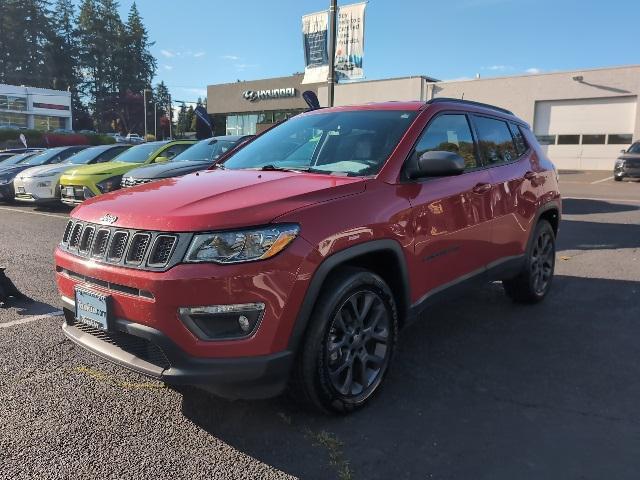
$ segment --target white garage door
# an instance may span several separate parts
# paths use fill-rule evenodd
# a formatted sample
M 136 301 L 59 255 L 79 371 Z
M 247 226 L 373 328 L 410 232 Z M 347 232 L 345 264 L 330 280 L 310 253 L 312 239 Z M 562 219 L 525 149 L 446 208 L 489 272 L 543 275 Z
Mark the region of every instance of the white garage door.
M 608 98 L 550 101 L 540 101 L 535 104 L 534 132 L 552 160 L 560 169 L 591 169 L 608 170 L 613 168 L 613 164 L 621 149 L 628 147 L 631 142 L 635 125 L 637 97 L 610 97 Z

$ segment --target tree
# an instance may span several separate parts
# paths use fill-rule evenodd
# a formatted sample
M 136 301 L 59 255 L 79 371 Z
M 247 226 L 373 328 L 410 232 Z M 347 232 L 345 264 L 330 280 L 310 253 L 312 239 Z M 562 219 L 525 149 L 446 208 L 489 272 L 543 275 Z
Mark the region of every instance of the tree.
M 180 106 L 177 118 L 177 127 L 176 129 L 179 136 L 183 135 L 187 130 L 188 126 L 187 121 L 187 109 L 184 101 Z
M 123 67 L 122 74 L 120 78 L 121 86 L 121 91 L 128 89 L 135 92 L 141 92 L 145 89 L 150 87 L 152 78 L 155 74 L 157 62 L 148 49 L 154 44 L 148 40 L 148 34 L 136 5 L 134 1 L 130 10 L 124 32 L 124 50 L 127 54 L 123 60 Z

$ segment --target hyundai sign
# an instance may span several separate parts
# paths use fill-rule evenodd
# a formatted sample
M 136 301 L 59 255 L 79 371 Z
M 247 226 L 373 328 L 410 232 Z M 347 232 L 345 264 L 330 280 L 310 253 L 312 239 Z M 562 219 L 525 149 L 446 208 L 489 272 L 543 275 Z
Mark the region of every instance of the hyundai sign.
M 260 90 L 249 90 L 243 91 L 242 96 L 247 100 L 253 102 L 260 100 L 271 99 L 286 98 L 295 97 L 297 93 L 295 88 L 289 87 L 291 88 L 283 88 Z

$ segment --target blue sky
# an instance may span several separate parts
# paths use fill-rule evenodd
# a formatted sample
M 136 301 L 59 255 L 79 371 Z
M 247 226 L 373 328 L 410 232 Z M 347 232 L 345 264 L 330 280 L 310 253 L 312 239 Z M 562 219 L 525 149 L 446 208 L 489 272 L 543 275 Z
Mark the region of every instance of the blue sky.
M 478 73 L 483 77 L 554 71 L 640 63 L 640 34 L 636 24 L 640 14 L 640 0 L 444 0 L 369 0 L 366 13 L 364 70 L 368 79 L 425 74 L 441 79 L 472 78 Z M 303 56 L 300 26 L 302 14 L 327 9 L 328 0 L 184 0 L 177 2 L 166 0 L 136 0 L 154 44 L 152 51 L 159 61 L 156 81 L 165 80 L 176 100 L 194 101 L 198 96 L 205 96 L 206 85 L 289 75 L 303 70 Z M 123 19 L 133 0 L 120 0 Z M 356 3 L 339 0 L 339 4 Z

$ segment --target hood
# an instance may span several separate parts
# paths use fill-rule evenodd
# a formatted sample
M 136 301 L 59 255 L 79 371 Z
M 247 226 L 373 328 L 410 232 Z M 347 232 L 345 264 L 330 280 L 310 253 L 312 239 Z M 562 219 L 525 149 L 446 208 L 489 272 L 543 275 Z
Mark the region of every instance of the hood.
M 29 168 L 33 167 L 29 165 L 24 165 L 16 164 L 18 165 L 13 165 L 5 167 L 0 169 L 0 176 L 13 175 L 14 177 L 19 173 Z
M 56 164 L 52 165 L 45 165 L 32 167 L 25 170 L 21 173 L 21 177 L 28 177 L 41 176 L 45 177 L 54 176 L 63 173 L 63 172 L 72 168 L 77 167 L 76 165 L 68 164 Z
M 167 179 L 117 191 L 87 200 L 73 212 L 73 217 L 96 223 L 107 213 L 118 217 L 114 225 L 129 228 L 170 231 L 202 231 L 245 227 L 265 224 L 286 213 L 303 207 L 341 197 L 361 193 L 366 187 L 362 178 L 288 172 L 241 170 L 208 170 L 182 177 Z
M 640 159 L 640 153 L 624 153 L 626 154 L 622 154 L 617 158 L 620 159 L 624 160 L 631 159 L 636 159 L 634 160 Z
M 94 175 L 99 176 L 111 174 L 116 175 L 122 174 L 136 167 L 141 164 L 134 163 L 111 161 L 113 162 L 108 162 L 89 165 L 82 165 L 68 170 L 64 175 L 68 178 L 72 178 L 78 176 L 90 176 Z
M 175 176 L 184 175 L 209 168 L 212 162 L 192 161 L 179 161 L 175 162 L 170 162 L 148 165 L 134 169 L 127 173 L 127 176 L 137 179 L 158 179 L 167 178 Z

